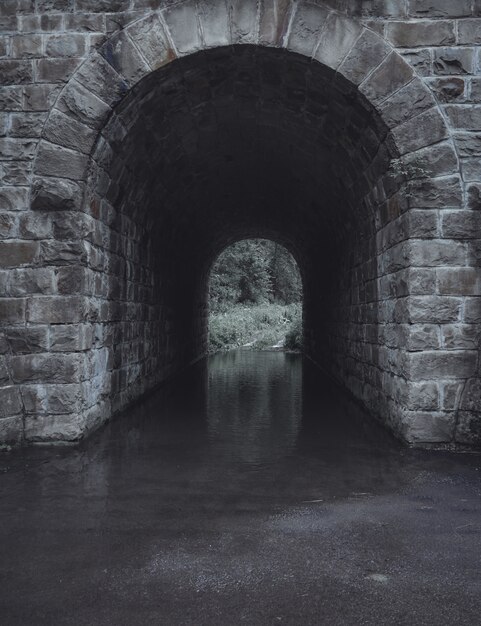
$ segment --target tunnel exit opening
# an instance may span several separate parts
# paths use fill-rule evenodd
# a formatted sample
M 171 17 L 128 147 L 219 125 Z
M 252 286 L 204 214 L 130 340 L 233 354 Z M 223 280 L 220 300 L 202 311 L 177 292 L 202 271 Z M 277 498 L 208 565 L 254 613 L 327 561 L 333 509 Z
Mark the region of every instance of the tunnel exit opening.
M 302 278 L 296 260 L 286 247 L 278 242 L 267 239 L 245 239 L 230 245 L 221 252 L 210 269 L 209 278 L 209 306 L 208 351 L 212 353 L 239 348 L 300 351 L 303 343 L 303 295 Z

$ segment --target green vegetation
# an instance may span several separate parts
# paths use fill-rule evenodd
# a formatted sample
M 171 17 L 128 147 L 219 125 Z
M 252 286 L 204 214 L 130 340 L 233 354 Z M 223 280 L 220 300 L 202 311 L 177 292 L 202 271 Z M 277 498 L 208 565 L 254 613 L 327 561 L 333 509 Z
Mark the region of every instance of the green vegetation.
M 210 293 L 209 351 L 214 352 L 242 347 L 257 349 L 275 348 L 280 349 L 299 350 L 302 346 L 302 282 L 297 265 L 293 257 L 283 246 L 268 240 L 253 239 L 241 241 L 229 247 L 219 256 L 211 271 Z

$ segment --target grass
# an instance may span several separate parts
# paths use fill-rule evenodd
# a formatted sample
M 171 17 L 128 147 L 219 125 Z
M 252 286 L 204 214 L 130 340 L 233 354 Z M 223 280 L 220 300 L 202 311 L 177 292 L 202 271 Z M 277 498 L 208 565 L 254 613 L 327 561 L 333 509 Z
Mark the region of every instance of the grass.
M 236 305 L 228 311 L 219 313 L 211 313 L 209 321 L 209 352 L 226 351 L 241 347 L 260 350 L 271 348 L 280 344 L 288 350 L 299 350 L 302 346 L 302 307 L 300 303 L 287 305 L 273 304 L 249 305 Z

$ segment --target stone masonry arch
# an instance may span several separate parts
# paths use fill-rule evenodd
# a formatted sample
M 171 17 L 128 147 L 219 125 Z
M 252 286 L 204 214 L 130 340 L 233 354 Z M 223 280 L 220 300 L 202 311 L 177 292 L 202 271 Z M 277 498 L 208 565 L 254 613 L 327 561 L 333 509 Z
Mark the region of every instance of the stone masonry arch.
M 423 79 L 394 45 L 357 17 L 333 10 L 326 2 L 227 2 L 213 1 L 166 3 L 117 31 L 83 61 L 63 87 L 48 112 L 34 155 L 30 193 L 30 211 L 41 228 L 50 228 L 51 236 L 41 244 L 38 263 L 52 270 L 56 282 L 51 294 L 30 293 L 14 306 L 23 311 L 6 332 L 9 348 L 6 360 L 11 408 L 5 439 L 35 441 L 79 439 L 150 388 L 203 354 L 205 347 L 205 276 L 211 254 L 232 240 L 255 235 L 284 239 L 296 253 L 305 277 L 306 351 L 406 442 L 424 445 L 472 444 L 479 441 L 479 247 L 472 233 L 479 225 L 475 185 L 468 194 L 452 117 Z M 252 177 L 252 195 L 239 184 L 239 204 L 230 198 L 231 214 L 224 211 L 233 169 L 218 160 L 220 154 Z M 203 118 L 212 101 L 214 117 L 227 127 L 233 122 L 227 103 L 240 96 L 238 138 L 230 153 L 227 133 Z M 48 348 L 32 354 L 21 348 L 21 327 L 48 328 Z M 256 119 L 261 151 L 279 154 L 278 170 L 246 148 L 249 124 Z M 178 155 L 190 118 L 194 119 L 193 143 Z M 190 251 L 185 268 L 175 252 L 188 242 Z M 139 157 L 141 145 L 149 146 L 152 164 Z M 192 211 L 193 198 L 200 198 L 204 213 Z M 178 142 L 173 144 L 165 131 L 166 119 Z M 213 185 L 215 170 L 226 179 Z M 175 98 L 194 101 L 186 109 Z M 190 76 L 194 85 L 190 93 L 184 86 Z M 269 86 L 269 73 L 282 79 Z M 196 197 L 183 192 L 192 187 Z

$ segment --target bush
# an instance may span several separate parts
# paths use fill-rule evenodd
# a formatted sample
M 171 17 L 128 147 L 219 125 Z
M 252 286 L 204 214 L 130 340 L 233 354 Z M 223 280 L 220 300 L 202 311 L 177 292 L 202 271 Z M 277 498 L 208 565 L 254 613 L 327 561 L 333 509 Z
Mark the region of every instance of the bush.
M 236 305 L 228 311 L 217 313 L 211 313 L 209 323 L 209 352 L 225 351 L 241 347 L 249 347 L 253 349 L 261 349 L 270 348 L 280 344 L 292 350 L 301 350 L 302 338 L 301 305 L 296 303 L 285 306 L 277 304 L 250 305 Z

